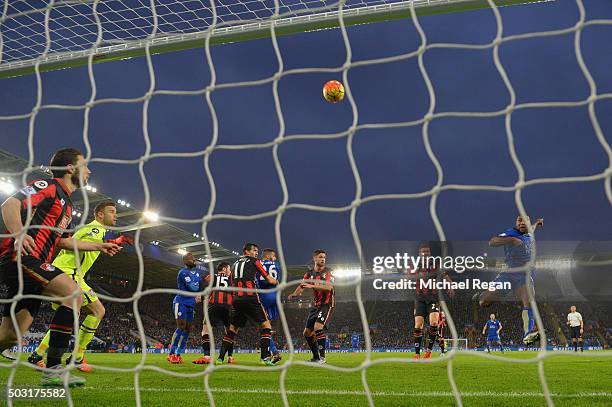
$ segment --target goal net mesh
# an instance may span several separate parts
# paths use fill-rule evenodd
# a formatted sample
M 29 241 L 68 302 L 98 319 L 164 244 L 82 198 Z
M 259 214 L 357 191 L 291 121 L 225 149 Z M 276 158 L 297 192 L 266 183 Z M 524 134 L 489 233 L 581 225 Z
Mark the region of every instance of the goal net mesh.
M 578 18 L 575 23 L 562 29 L 505 35 L 500 11 L 494 1 L 429 0 L 400 2 L 352 0 L 336 3 L 324 0 L 173 1 L 169 0 L 49 1 L 4 1 L 0 16 L 0 75 L 16 68 L 30 66 L 37 82 L 38 94 L 30 112 L 22 115 L 0 115 L 0 121 L 29 119 L 29 167 L 23 172 L 23 176 L 37 169 L 33 157 L 33 129 L 40 111 L 44 109 L 42 72 L 49 61 L 62 59 L 69 68 L 72 59 L 84 54 L 91 86 L 90 98 L 86 104 L 75 106 L 53 106 L 57 109 L 81 109 L 86 120 L 82 135 L 89 163 L 138 164 L 142 177 L 146 211 L 150 204 L 150 192 L 143 170 L 144 162 L 159 157 L 199 157 L 203 159 L 211 196 L 210 205 L 204 217 L 195 219 L 161 218 L 165 222 L 201 224 L 203 238 L 209 242 L 208 225 L 217 219 L 237 221 L 274 218 L 276 242 L 281 268 L 286 269 L 281 228 L 284 214 L 290 209 L 336 213 L 345 213 L 348 218 L 357 255 L 362 255 L 362 238 L 359 233 L 356 216 L 362 204 L 379 200 L 403 200 L 429 198 L 430 215 L 440 241 L 447 241 L 444 227 L 437 213 L 437 199 L 440 193 L 451 190 L 480 190 L 513 192 L 517 211 L 526 216 L 522 195 L 523 189 L 530 186 L 558 183 L 600 182 L 611 205 L 612 150 L 600 127 L 596 105 L 598 101 L 612 98 L 612 94 L 600 93 L 581 52 L 581 35 L 586 26 L 612 25 L 612 20 L 587 20 L 584 1 L 576 0 Z M 223 145 L 218 143 L 217 115 L 211 95 L 218 89 L 249 86 L 246 82 L 218 84 L 210 47 L 222 27 L 238 27 L 253 23 L 268 30 L 279 67 L 273 75 L 256 83 L 272 83 L 276 114 L 279 130 L 275 140 L 262 144 Z M 143 105 L 142 131 L 147 151 L 135 161 L 97 157 L 90 147 L 87 116 L 94 106 L 115 101 L 97 98 L 96 81 L 92 65 L 99 60 L 102 47 L 130 47 L 135 41 L 146 61 L 150 87 L 141 98 Z M 574 177 L 528 178 L 517 150 L 511 122 L 514 113 L 520 110 L 585 106 L 596 138 L 608 159 L 608 165 L 603 172 Z M 517 176 L 513 186 L 491 185 L 447 184 L 443 168 L 430 142 L 429 128 L 432 122 L 447 117 L 504 117 L 507 145 Z M 436 181 L 428 190 L 416 193 L 364 195 L 360 171 L 353 154 L 353 142 L 356 131 L 366 129 L 403 128 L 420 127 L 426 154 L 438 173 Z M 570 34 L 574 36 L 574 54 L 581 72 L 589 87 L 589 96 L 581 100 L 518 103 L 512 81 L 499 56 L 499 50 L 505 43 Z M 291 140 L 320 140 L 344 138 L 355 186 L 352 202 L 340 207 L 332 207 L 290 202 L 288 185 L 278 154 L 279 145 Z M 473 112 L 437 111 L 436 90 L 424 62 L 424 54 L 433 49 L 490 50 L 492 61 L 507 92 L 506 106 L 501 110 Z M 429 98 L 428 111 L 416 121 L 368 124 L 360 123 L 358 106 L 353 97 L 348 72 L 354 67 L 380 64 L 408 59 L 417 61 Z M 270 148 L 282 192 L 282 200 L 275 210 L 250 216 L 218 213 L 215 207 L 217 192 L 209 163 L 212 155 L 221 150 L 247 150 Z M 346 90 L 346 101 L 352 110 L 352 124 L 342 132 L 331 134 L 286 134 L 278 82 L 286 76 L 312 72 L 340 73 Z M 187 153 L 152 153 L 146 119 L 151 98 L 160 94 L 181 96 L 199 94 L 205 98 L 213 124 L 212 142 L 204 149 Z M 311 18 L 330 11 L 341 33 L 346 55 L 344 64 L 334 69 L 316 68 L 285 69 L 281 50 L 276 39 L 277 22 L 284 18 L 304 16 Z M 355 61 L 344 17 L 362 8 L 384 6 L 392 12 L 394 3 L 405 9 L 420 38 L 420 45 L 411 52 L 389 57 Z M 425 6 L 455 5 L 482 3 L 488 7 L 497 27 L 495 36 L 486 44 L 431 43 L 421 26 L 417 10 Z M 152 56 L 156 44 L 186 34 L 198 34 L 211 74 L 207 87 L 189 92 L 157 89 Z M 353 368 L 343 368 L 329 364 L 318 367 L 339 372 L 360 372 L 364 395 L 372 406 L 374 401 L 367 379 L 367 369 L 375 364 L 413 361 L 398 357 L 371 358 L 372 344 L 359 279 L 338 283 L 353 285 L 362 323 L 366 351 L 363 363 Z M 293 342 L 281 303 L 280 317 L 289 352 L 285 364 L 267 369 L 280 371 L 279 391 L 284 405 L 289 405 L 286 378 L 289 367 L 306 363 L 295 359 Z M 95 366 L 102 370 L 134 373 L 135 400 L 141 406 L 141 371 L 148 369 L 179 377 L 193 376 L 148 365 L 144 352 L 139 364 L 129 369 Z M 551 353 L 542 345 L 541 350 L 523 362 L 537 363 L 541 388 L 548 405 L 554 405 L 546 380 L 544 361 Z M 463 346 L 452 347 L 446 359 L 448 378 L 457 405 L 462 406 L 462 395 L 455 381 L 454 371 L 455 359 Z M 145 271 L 143 260 L 139 258 L 139 285 L 133 296 L 135 317 L 143 346 L 145 342 L 145 331 L 138 313 L 137 301 L 148 292 L 142 289 Z M 215 404 L 214 390 L 209 385 L 209 376 L 221 367 L 211 365 L 196 375 L 203 377 L 203 385 L 211 405 Z M 452 341 L 460 339 L 452 315 L 443 300 L 440 307 L 445 311 Z M 474 356 L 511 363 L 519 361 L 475 351 Z M 544 326 L 535 300 L 529 293 L 538 328 Z M 18 363 L 1 365 L 11 370 L 8 386 L 11 386 Z M 278 290 L 294 286 L 284 272 Z M 231 369 L 260 372 L 260 367 L 232 365 Z M 547 344 L 546 332 L 541 331 L 541 345 Z M 177 290 L 155 289 L 156 292 L 173 293 Z M 205 293 L 209 295 L 213 287 L 207 287 Z M 20 293 L 13 300 L 25 298 Z M 88 197 L 83 194 L 86 209 Z

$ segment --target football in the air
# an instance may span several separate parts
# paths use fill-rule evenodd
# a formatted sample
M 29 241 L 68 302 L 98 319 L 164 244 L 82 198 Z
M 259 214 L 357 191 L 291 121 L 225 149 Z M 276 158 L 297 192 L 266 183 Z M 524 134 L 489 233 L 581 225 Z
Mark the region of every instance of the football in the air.
M 323 88 L 323 96 L 325 100 L 331 103 L 337 103 L 343 100 L 345 93 L 344 85 L 340 82 L 335 80 L 331 80 L 326 82 Z

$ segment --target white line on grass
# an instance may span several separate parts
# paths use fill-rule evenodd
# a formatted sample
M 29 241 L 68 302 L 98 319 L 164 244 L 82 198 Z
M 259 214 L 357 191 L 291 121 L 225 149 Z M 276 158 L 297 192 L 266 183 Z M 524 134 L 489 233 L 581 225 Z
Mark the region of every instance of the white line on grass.
M 499 392 L 484 391 L 480 392 L 460 392 L 463 397 L 502 397 L 506 398 L 544 397 L 544 393 L 540 392 Z M 370 394 L 380 397 L 408 397 L 412 396 L 431 397 L 453 397 L 453 393 L 449 391 L 409 392 L 377 392 L 375 391 Z M 354 395 L 365 396 L 366 392 L 357 390 L 323 390 L 313 389 L 311 390 L 287 390 L 286 393 L 290 395 Z M 213 393 L 254 394 L 280 394 L 280 390 L 262 389 L 211 388 Z M 551 393 L 552 397 L 571 398 L 594 397 L 612 397 L 612 392 L 596 392 L 586 393 L 582 392 L 580 393 Z M 205 390 L 201 388 L 156 388 L 140 387 L 140 392 L 198 392 L 205 393 Z M 118 387 L 111 389 L 114 391 L 134 391 L 134 387 Z M 85 387 L 94 390 L 98 389 L 94 387 Z

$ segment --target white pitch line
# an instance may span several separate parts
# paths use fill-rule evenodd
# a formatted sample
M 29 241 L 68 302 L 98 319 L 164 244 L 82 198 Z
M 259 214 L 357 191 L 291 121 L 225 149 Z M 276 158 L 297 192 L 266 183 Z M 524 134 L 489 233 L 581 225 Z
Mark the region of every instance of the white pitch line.
M 544 397 L 544 393 L 540 392 L 498 392 L 485 391 L 481 392 L 461 392 L 462 397 L 496 397 L 513 398 L 536 397 Z M 412 396 L 429 397 L 454 397 L 452 392 L 448 391 L 418 392 L 379 392 L 373 391 L 370 395 L 380 397 L 408 397 Z M 286 393 L 290 395 L 352 395 L 365 396 L 367 392 L 355 390 L 322 390 L 314 389 L 312 390 L 287 390 Z M 281 394 L 280 390 L 260 389 L 210 388 L 213 393 L 255 394 Z M 552 397 L 569 398 L 596 397 L 601 397 L 612 398 L 612 392 L 597 392 L 583 393 L 551 393 Z M 198 392 L 205 393 L 204 388 L 156 388 L 140 387 L 140 392 Z M 114 387 L 111 391 L 134 391 L 135 387 Z M 95 390 L 95 387 L 88 387 L 84 388 Z

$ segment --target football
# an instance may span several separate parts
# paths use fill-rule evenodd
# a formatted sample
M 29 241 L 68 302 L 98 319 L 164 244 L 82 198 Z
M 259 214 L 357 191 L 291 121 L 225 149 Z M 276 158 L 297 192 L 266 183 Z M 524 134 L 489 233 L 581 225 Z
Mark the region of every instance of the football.
M 337 103 L 343 100 L 345 93 L 344 85 L 340 82 L 335 80 L 331 80 L 326 82 L 323 88 L 323 96 L 325 100 L 331 103 Z

